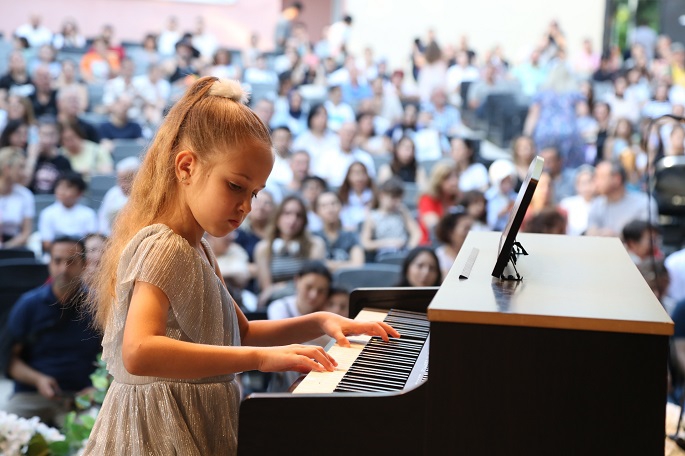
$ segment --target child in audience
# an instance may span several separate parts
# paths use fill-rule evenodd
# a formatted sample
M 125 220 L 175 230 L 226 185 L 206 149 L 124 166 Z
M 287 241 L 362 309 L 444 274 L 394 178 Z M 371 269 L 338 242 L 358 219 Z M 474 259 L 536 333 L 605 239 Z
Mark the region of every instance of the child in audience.
M 378 260 L 383 254 L 406 251 L 416 246 L 421 238 L 421 232 L 418 225 L 402 201 L 403 193 L 402 181 L 398 178 L 394 177 L 379 186 L 378 199 L 375 209 L 371 211 L 368 218 L 364 221 L 361 234 L 361 243 L 367 253 L 372 255 Z
M 325 310 L 345 317 L 349 317 L 349 305 L 350 293 L 344 288 L 333 286 L 330 291 L 328 299 L 324 306 L 323 310 Z
M 341 218 L 344 228 L 355 231 L 359 230 L 361 224 L 366 218 L 371 208 L 375 191 L 374 183 L 370 177 L 365 165 L 360 162 L 353 162 L 349 167 L 345 178 L 342 185 L 339 190 L 340 199 L 343 205 L 341 213 Z
M 495 231 L 502 231 L 505 227 L 508 220 L 509 214 L 514 204 L 516 198 L 516 194 L 513 190 L 516 170 L 512 162 L 506 159 L 498 159 L 493 162 L 489 169 L 489 174 L 491 186 L 485 194 L 487 201 L 487 223 L 490 228 Z
M 38 226 L 44 252 L 49 252 L 51 243 L 55 238 L 65 236 L 79 238 L 98 231 L 97 215 L 93 209 L 78 203 L 87 187 L 85 182 L 79 173 L 68 172 L 63 174 L 58 178 L 55 191 L 56 202 L 46 208 L 40 213 Z
M 442 218 L 436 227 L 436 238 L 442 244 L 434 250 L 439 260 L 442 276 L 446 277 L 456 258 L 470 230 L 473 223 L 473 218 L 460 207 L 458 207 L 459 211 L 454 211 L 447 214 Z

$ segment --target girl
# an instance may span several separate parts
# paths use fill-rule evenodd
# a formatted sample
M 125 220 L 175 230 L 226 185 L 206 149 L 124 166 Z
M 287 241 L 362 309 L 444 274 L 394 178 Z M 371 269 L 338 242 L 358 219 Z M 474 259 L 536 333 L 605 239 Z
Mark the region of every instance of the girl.
M 403 136 L 396 144 L 393 149 L 391 162 L 381 166 L 378 173 L 378 182 L 382 183 L 394 176 L 397 176 L 405 182 L 414 183 L 420 188 L 424 187 L 426 180 L 426 173 L 424 167 L 420 166 L 416 160 L 415 145 L 412 139 L 408 136 Z
M 339 140 L 338 135 L 328 129 L 328 116 L 326 108 L 320 104 L 312 107 L 307 116 L 307 129 L 297 136 L 292 146 L 292 150 L 306 150 L 311 158 L 310 169 L 316 169 L 318 157 L 324 150 L 335 149 L 339 146 Z
M 366 252 L 375 256 L 376 260 L 384 254 L 406 251 L 416 246 L 421 238 L 421 231 L 409 212 L 402 202 L 403 192 L 402 181 L 398 178 L 393 178 L 380 185 L 379 189 L 378 200 L 375 208 L 364 222 L 361 234 L 361 242 Z
M 97 143 L 85 139 L 85 134 L 76 121 L 71 121 L 60 124 L 60 136 L 62 145 L 61 152 L 68 159 L 73 170 L 83 175 L 87 181 L 94 174 L 108 174 L 113 172 L 113 161 L 111 156 L 106 149 L 101 146 Z
M 440 270 L 438 258 L 432 248 L 420 246 L 415 248 L 409 252 L 402 265 L 401 278 L 398 287 L 416 287 L 439 286 L 442 282 L 442 274 Z
M 359 238 L 357 233 L 349 230 L 343 230 L 340 218 L 340 213 L 342 206 L 339 196 L 335 192 L 327 191 L 319 195 L 315 201 L 314 208 L 321 220 L 323 225 L 321 230 L 315 231 L 314 234 L 322 238 L 325 244 L 326 250 L 326 265 L 330 270 L 334 271 L 340 268 L 353 267 L 361 267 L 365 259 L 363 249 L 359 243 Z
M 452 163 L 444 161 L 435 164 L 432 170 L 427 190 L 419 199 L 418 208 L 419 222 L 422 233 L 421 245 L 428 244 L 431 240 L 432 231 L 439 220 L 450 207 L 457 205 L 461 194 L 459 188 L 459 178 L 455 167 Z
M 254 254 L 257 267 L 257 277 L 260 289 L 260 304 L 265 305 L 273 298 L 288 295 L 292 290 L 292 280 L 306 259 L 323 259 L 325 254 L 325 247 L 321 238 L 310 235 L 307 223 L 307 210 L 303 201 L 298 196 L 292 195 L 285 198 L 277 209 L 266 238 L 259 242 L 255 247 Z
M 330 313 L 315 313 L 292 319 L 273 321 L 248 321 L 227 292 L 203 233 L 221 237 L 235 230 L 250 211 L 252 197 L 264 187 L 274 161 L 268 129 L 244 104 L 246 96 L 238 82 L 206 77 L 195 82 L 169 113 L 150 147 L 135 179 L 128 204 L 122 210 L 104 254 L 91 301 L 99 327 L 104 330 L 103 358 L 114 378 L 85 450 L 85 455 L 178 454 L 190 455 L 233 454 L 237 451 L 237 423 L 240 392 L 234 374 L 244 371 L 332 371 L 336 363 L 319 347 L 288 344 L 328 334 L 347 347 L 345 334 L 362 333 L 396 337 L 400 334 L 384 323 L 358 323 Z
M 0 148 L 0 248 L 24 247 L 33 229 L 33 221 L 35 214 L 35 203 L 33 194 L 23 185 L 24 177 L 25 158 L 21 150 L 10 147 Z
M 487 201 L 483 192 L 473 190 L 463 193 L 460 203 L 460 205 L 464 207 L 465 212 L 470 216 L 473 222 L 471 227 L 471 231 L 488 231 L 490 230 L 487 224 Z
M 489 185 L 487 168 L 483 164 L 476 162 L 476 154 L 474 149 L 475 145 L 473 140 L 455 137 L 450 140 L 451 152 L 451 156 L 455 163 L 459 177 L 459 189 L 464 192 L 473 190 L 486 191 Z
M 341 213 L 341 220 L 345 229 L 357 231 L 368 214 L 375 194 L 375 188 L 373 182 L 368 173 L 366 166 L 360 162 L 353 162 L 349 167 L 345 178 L 339 190 L 340 199 L 343 205 Z

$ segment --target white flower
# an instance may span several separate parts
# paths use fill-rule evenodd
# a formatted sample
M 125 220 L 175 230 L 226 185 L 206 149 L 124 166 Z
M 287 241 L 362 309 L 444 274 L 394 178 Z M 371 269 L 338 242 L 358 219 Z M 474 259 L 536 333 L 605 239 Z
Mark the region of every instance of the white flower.
M 10 414 L 0 410 L 0 453 L 4 456 L 19 456 L 25 452 L 32 437 L 37 433 L 41 434 L 47 443 L 64 440 L 65 436 L 60 433 L 57 429 L 50 427 L 41 422 L 37 416 L 30 419 L 21 418 L 14 414 Z

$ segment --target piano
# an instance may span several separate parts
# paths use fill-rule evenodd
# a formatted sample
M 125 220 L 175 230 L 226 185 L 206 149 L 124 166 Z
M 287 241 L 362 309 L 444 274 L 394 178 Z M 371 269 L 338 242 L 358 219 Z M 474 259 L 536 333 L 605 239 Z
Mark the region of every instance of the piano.
M 376 452 L 413 455 L 456 454 L 615 454 L 664 455 L 666 376 L 665 366 L 673 325 L 617 239 L 521 234 L 517 237 L 531 255 L 519 259 L 517 266 L 522 282 L 498 280 L 490 276 L 497 252 L 499 233 L 470 233 L 441 287 L 358 289 L 351 294 L 350 317 L 373 319 L 393 319 L 405 325 L 402 330 L 417 348 L 400 347 L 397 340 L 382 344 L 371 338 L 351 338 L 356 350 L 331 374 L 310 373 L 291 393 L 254 393 L 241 402 L 238 444 L 239 455 L 290 454 L 372 454 Z M 342 359 L 346 356 L 335 347 L 330 349 L 334 357 Z M 468 266 L 467 279 L 460 279 Z

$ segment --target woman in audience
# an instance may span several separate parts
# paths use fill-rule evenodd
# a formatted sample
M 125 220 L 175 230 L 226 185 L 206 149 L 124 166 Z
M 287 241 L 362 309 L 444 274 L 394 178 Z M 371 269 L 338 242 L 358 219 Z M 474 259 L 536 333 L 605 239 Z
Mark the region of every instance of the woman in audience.
M 435 230 L 437 239 L 441 244 L 435 249 L 435 253 L 438 258 L 441 272 L 443 277 L 446 277 L 456 258 L 473 224 L 473 220 L 469 214 L 464 212 L 462 208 L 458 207 L 461 211 L 450 212 L 441 218 Z
M 325 244 L 326 252 L 325 259 L 327 267 L 332 271 L 346 267 L 361 267 L 364 263 L 365 258 L 363 249 L 359 242 L 359 238 L 357 232 L 343 229 L 340 214 L 342 207 L 339 195 L 331 191 L 327 191 L 320 194 L 316 200 L 314 206 L 315 211 L 321 220 L 323 225 L 322 229 L 312 233 L 322 238 Z
M 555 202 L 554 188 L 550 174 L 544 170 L 540 177 L 533 195 L 530 202 L 522 223 L 522 230 L 527 230 L 527 224 L 539 214 L 544 212 L 555 211 L 559 213 L 563 220 L 563 230 L 565 233 L 566 221 L 566 212 L 558 207 Z
M 414 183 L 420 188 L 423 188 L 426 182 L 426 173 L 424 168 L 420 166 L 416 159 L 414 141 L 408 136 L 403 136 L 395 145 L 392 152 L 392 161 L 381 166 L 378 172 L 378 182 L 382 183 L 394 176 L 400 178 L 403 182 Z
M 328 116 L 327 112 L 324 106 L 320 104 L 312 107 L 307 118 L 307 129 L 298 136 L 293 143 L 292 150 L 304 150 L 308 152 L 311 158 L 310 169 L 316 169 L 316 165 L 318 157 L 322 151 L 330 149 L 336 149 L 339 145 L 339 140 L 338 136 L 327 128 Z
M 28 144 L 28 136 L 29 126 L 22 120 L 12 120 L 7 123 L 5 128 L 0 135 L 0 147 L 11 147 L 25 152 Z
M 413 138 L 413 135 L 417 132 L 418 109 L 416 105 L 412 103 L 408 103 L 404 108 L 403 115 L 401 121 L 393 126 L 387 131 L 386 136 L 395 144 L 402 138 L 406 136 Z
M 236 65 L 232 64 L 232 53 L 226 48 L 220 48 L 215 51 L 212 64 L 206 71 L 207 75 L 215 76 L 219 78 L 234 79 L 239 80 L 241 75 L 240 68 Z
M 421 232 L 417 224 L 402 201 L 403 193 L 403 183 L 400 179 L 395 177 L 381 184 L 378 189 L 377 199 L 373 209 L 363 223 L 361 234 L 361 242 L 367 254 L 374 257 L 378 261 L 384 254 L 391 253 L 405 252 L 417 245 L 421 237 Z
M 288 92 L 284 103 L 276 103 L 274 115 L 270 123 L 273 129 L 282 126 L 286 126 L 290 130 L 294 137 L 298 137 L 301 133 L 305 131 L 307 127 L 306 121 L 307 117 L 304 107 L 304 100 L 299 90 L 293 89 Z
M 375 194 L 375 187 L 371 178 L 365 165 L 360 162 L 353 162 L 349 167 L 345 178 L 339 190 L 340 199 L 343 205 L 341 213 L 341 220 L 344 228 L 354 231 L 357 231 L 368 214 Z
M 440 268 L 438 259 L 433 249 L 426 247 L 416 247 L 409 252 L 402 265 L 400 281 L 397 286 L 402 287 L 421 287 L 440 286 L 443 278 Z
M 264 306 L 272 299 L 286 295 L 292 290 L 292 280 L 306 259 L 323 259 L 325 255 L 325 248 L 323 240 L 317 236 L 311 235 L 307 228 L 307 210 L 303 201 L 298 196 L 288 196 L 282 202 L 277 209 L 273 220 L 269 227 L 267 236 L 256 245 L 254 255 L 257 267 L 257 277 L 260 289 L 260 305 Z
M 357 116 L 358 129 L 355 140 L 358 147 L 372 155 L 382 156 L 387 155 L 389 150 L 387 138 L 381 135 L 377 135 L 375 131 L 374 120 L 374 114 L 371 112 L 365 111 L 367 112 L 360 112 Z
M 462 192 L 473 190 L 486 191 L 489 185 L 489 182 L 487 169 L 483 164 L 476 162 L 476 157 L 473 140 L 463 138 L 455 137 L 450 140 L 451 152 L 451 156 L 456 165 L 457 172 L 459 175 L 459 187 Z
M 112 158 L 108 152 L 98 144 L 86 139 L 78 123 L 73 121 L 60 124 L 60 134 L 62 145 L 61 150 L 64 156 L 68 158 L 73 170 L 83 175 L 87 181 L 92 174 L 108 174 L 113 172 L 113 163 Z
M 85 38 L 79 31 L 76 21 L 72 18 L 67 18 L 63 20 L 61 28 L 59 32 L 53 36 L 52 44 L 55 49 L 72 48 L 80 49 L 85 48 L 86 44 Z
M 0 248 L 24 247 L 33 229 L 33 221 L 35 213 L 35 203 L 33 195 L 28 189 L 21 184 L 24 180 L 25 159 L 22 151 L 11 147 L 2 147 L 0 151 Z
M 426 192 L 419 199 L 418 206 L 419 224 L 422 232 L 421 245 L 425 245 L 431 243 L 433 231 L 439 220 L 447 211 L 451 207 L 457 205 L 461 195 L 459 188 L 459 177 L 454 164 L 448 161 L 442 161 L 437 163 L 433 167 Z
M 459 205 L 464 207 L 465 212 L 471 217 L 472 221 L 471 231 L 490 231 L 490 229 L 487 225 L 487 200 L 484 193 L 479 191 L 474 190 L 463 193 Z
M 232 297 L 235 299 L 237 304 L 245 311 L 254 312 L 257 308 L 257 297 L 251 292 L 245 289 L 250 281 L 251 277 L 249 269 L 249 258 L 247 252 L 239 245 L 235 243 L 236 236 L 235 231 L 222 237 L 215 237 L 207 233 L 205 236 L 212 250 L 216 257 L 216 264 Z
M 514 190 L 516 192 L 520 191 L 521 186 L 524 181 L 532 162 L 536 155 L 536 148 L 532 138 L 524 135 L 515 139 L 512 144 L 512 157 L 515 169 Z

